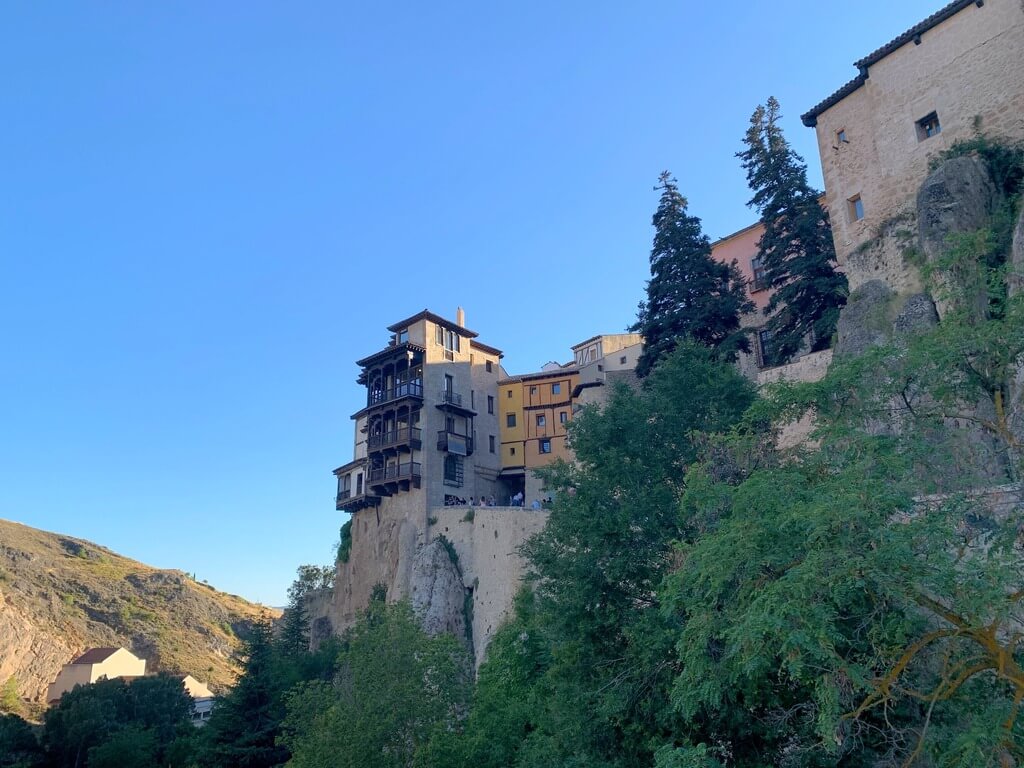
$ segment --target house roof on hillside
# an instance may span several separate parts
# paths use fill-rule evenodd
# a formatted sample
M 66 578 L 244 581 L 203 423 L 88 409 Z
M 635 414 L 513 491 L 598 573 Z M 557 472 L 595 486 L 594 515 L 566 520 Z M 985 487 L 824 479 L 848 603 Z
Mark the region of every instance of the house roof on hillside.
M 74 664 L 94 664 L 101 663 L 121 649 L 115 647 L 113 648 L 93 648 L 86 651 L 80 656 L 70 663 Z
M 845 84 L 839 89 L 800 117 L 806 127 L 815 127 L 818 116 L 861 87 L 869 78 L 869 67 L 910 42 L 920 44 L 922 35 L 926 32 L 972 4 L 980 7 L 984 5 L 984 0 L 955 0 L 853 64 L 861 72 L 856 77 Z

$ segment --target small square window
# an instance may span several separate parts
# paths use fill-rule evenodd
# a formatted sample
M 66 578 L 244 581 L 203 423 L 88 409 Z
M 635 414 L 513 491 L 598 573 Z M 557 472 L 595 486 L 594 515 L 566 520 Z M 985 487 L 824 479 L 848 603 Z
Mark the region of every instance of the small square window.
M 551 386 L 551 390 L 552 394 L 560 394 L 561 390 L 561 383 L 553 383 Z
M 487 395 L 487 411 L 490 415 L 494 413 L 494 400 L 493 396 Z
M 506 391 L 507 395 L 507 399 L 511 399 L 513 397 L 513 393 L 511 389 L 510 389 Z
M 508 428 L 512 428 L 516 427 L 516 413 L 508 413 L 506 416 L 506 425 Z
M 627 363 L 627 357 L 625 356 L 620 356 L 619 361 L 620 365 L 626 365 Z
M 543 414 L 536 414 L 536 424 L 538 427 L 542 427 L 546 426 L 546 416 Z
M 568 413 L 565 411 L 560 411 L 559 416 L 559 420 L 561 424 L 565 424 L 568 419 Z
M 848 211 L 851 222 L 861 221 L 864 217 L 864 207 L 862 199 L 860 195 L 856 195 L 848 200 Z
M 492 373 L 492 361 L 488 360 L 485 363 L 486 372 L 490 373 L 491 371 Z
M 837 131 L 836 135 L 837 143 L 848 144 L 849 142 L 845 128 Z
M 398 344 L 403 344 L 408 342 L 408 329 L 403 329 L 398 332 L 397 338 Z
M 544 454 L 551 454 L 551 443 L 550 439 L 540 440 L 539 449 L 539 453 Z
M 936 112 L 933 112 L 916 122 L 916 127 L 917 137 L 919 142 L 937 135 L 941 132 L 941 126 Z
M 535 386 L 531 386 L 530 389 L 530 395 L 536 395 L 537 393 L 537 387 Z
M 510 456 L 515 456 L 516 454 L 516 447 L 514 446 L 510 446 Z

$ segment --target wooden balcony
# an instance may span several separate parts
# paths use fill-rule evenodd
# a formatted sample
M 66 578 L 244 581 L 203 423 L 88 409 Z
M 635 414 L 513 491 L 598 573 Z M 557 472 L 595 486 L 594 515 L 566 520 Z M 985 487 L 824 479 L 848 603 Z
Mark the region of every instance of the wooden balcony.
M 395 449 L 404 448 L 409 450 L 420 449 L 422 445 L 422 430 L 418 428 L 401 427 L 384 433 L 370 435 L 367 440 L 367 447 L 370 452 L 382 451 L 388 449 Z
M 398 383 L 390 389 L 382 390 L 372 390 L 368 392 L 367 407 L 373 407 L 388 403 L 405 398 L 423 399 L 423 389 L 422 382 L 417 379 Z
M 464 456 L 468 456 L 472 455 L 474 447 L 472 437 L 444 430 L 440 430 L 438 434 L 437 446 L 438 450 L 445 451 L 454 454 Z
M 390 496 L 399 491 L 421 487 L 422 464 L 418 462 L 405 462 L 382 467 L 372 468 L 369 473 L 368 486 L 372 492 L 382 495 Z
M 378 506 L 381 497 L 364 492 L 357 493 L 349 488 L 338 492 L 336 498 L 336 509 L 340 511 L 345 511 L 352 513 L 369 506 Z

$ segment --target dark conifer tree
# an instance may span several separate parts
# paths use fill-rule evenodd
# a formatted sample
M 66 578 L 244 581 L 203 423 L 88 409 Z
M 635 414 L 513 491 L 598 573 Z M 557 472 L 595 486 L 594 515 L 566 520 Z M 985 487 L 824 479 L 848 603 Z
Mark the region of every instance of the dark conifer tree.
M 735 265 L 723 264 L 712 259 L 710 241 L 702 232 L 700 219 L 687 213 L 687 199 L 680 193 L 675 179 L 666 171 L 659 176 L 660 201 L 653 218 L 655 234 L 650 260 L 651 278 L 647 284 L 647 299 L 640 304 L 637 322 L 630 329 L 645 336 L 644 349 L 637 366 L 637 375 L 645 376 L 687 338 L 713 350 L 721 359 L 732 360 L 738 351 L 749 351 L 749 343 L 739 326 L 740 315 L 754 309 L 746 294 L 743 279 Z
M 795 354 L 809 334 L 812 352 L 829 347 L 835 330 L 840 310 L 847 299 L 847 280 L 836 268 L 836 258 L 828 214 L 819 204 L 820 193 L 808 184 L 806 163 L 788 144 L 779 125 L 781 115 L 778 101 L 773 97 L 754 111 L 744 142 L 747 148 L 738 154 L 754 197 L 748 203 L 759 212 L 765 231 L 760 242 L 758 255 L 765 269 L 765 280 L 774 291 L 766 311 L 769 316 L 767 327 L 772 333 L 772 358 L 780 363 Z
M 246 642 L 243 672 L 234 688 L 224 697 L 218 701 L 207 727 L 210 753 L 205 764 L 227 767 L 266 768 L 284 763 L 289 757 L 289 751 L 276 743 L 284 713 L 284 704 L 274 651 L 271 625 L 269 621 L 262 621 L 254 625 L 250 638 Z

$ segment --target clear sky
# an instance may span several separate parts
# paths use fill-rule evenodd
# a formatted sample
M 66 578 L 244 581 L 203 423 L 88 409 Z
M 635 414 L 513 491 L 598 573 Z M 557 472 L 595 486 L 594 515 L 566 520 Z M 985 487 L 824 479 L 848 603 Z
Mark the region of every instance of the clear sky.
M 569 357 L 569 345 L 599 332 L 621 332 L 632 320 L 646 280 L 657 174 L 670 168 L 713 239 L 752 223 L 744 177 L 735 157 L 751 111 L 771 94 L 781 100 L 788 137 L 809 162 L 813 184 L 821 185 L 813 131 L 798 116 L 856 74 L 851 63 L 940 7 L 941 0 L 862 0 L 847 9 L 815 0 L 760 2 L 305 2 L 45 3 L 17 0 L 4 4 L 0 27 L 0 517 L 89 539 L 156 566 L 184 569 L 224 590 L 279 605 L 298 564 L 330 562 L 343 515 L 334 510 L 334 467 L 351 460 L 352 414 L 364 402 L 354 361 L 386 344 L 385 326 L 426 307 L 451 318 L 460 303 L 483 342 L 505 349 L 510 374 Z

